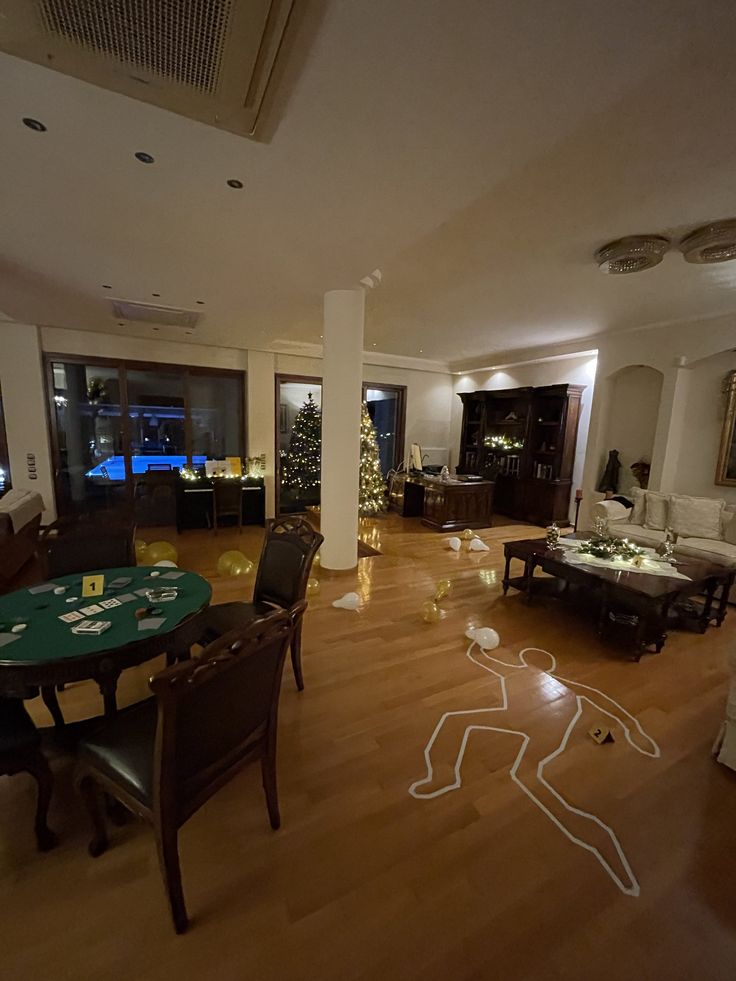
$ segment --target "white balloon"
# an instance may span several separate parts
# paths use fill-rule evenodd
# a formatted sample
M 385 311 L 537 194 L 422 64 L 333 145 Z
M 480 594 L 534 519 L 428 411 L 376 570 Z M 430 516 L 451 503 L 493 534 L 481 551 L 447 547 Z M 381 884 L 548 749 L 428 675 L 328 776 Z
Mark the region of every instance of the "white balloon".
M 154 565 L 160 567 L 177 568 L 177 564 L 170 560 L 161 560 L 157 562 Z
M 358 594 L 354 592 L 350 592 L 345 594 L 337 600 L 333 601 L 332 606 L 337 608 L 341 608 L 351 610 L 357 610 L 360 605 L 360 598 Z
M 478 538 L 475 538 L 470 541 L 469 549 L 473 551 L 488 551 L 490 550 L 488 545 Z
M 484 650 L 492 650 L 498 647 L 500 643 L 500 636 L 494 629 L 486 627 L 480 628 L 471 628 L 467 630 L 465 635 L 469 639 L 473 640 Z
M 448 544 L 451 549 L 455 551 L 459 551 L 461 547 L 461 542 L 460 538 L 456 537 L 452 537 L 448 539 Z

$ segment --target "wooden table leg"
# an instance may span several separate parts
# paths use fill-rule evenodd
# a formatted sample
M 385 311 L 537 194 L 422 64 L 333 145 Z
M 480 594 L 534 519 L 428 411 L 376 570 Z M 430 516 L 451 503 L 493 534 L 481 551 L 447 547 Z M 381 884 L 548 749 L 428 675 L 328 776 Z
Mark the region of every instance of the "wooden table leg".
M 712 610 L 715 592 L 719 582 L 717 578 L 713 578 L 708 580 L 706 587 L 706 598 L 704 604 L 702 613 L 699 619 L 699 629 L 701 633 L 705 633 L 709 625 L 712 618 Z
M 63 728 L 65 725 L 65 720 L 58 701 L 56 686 L 43 686 L 41 689 L 41 695 L 44 703 L 48 709 L 57 728 Z
M 511 555 L 507 552 L 505 556 L 505 568 L 504 577 L 502 581 L 503 593 L 504 596 L 508 594 L 510 573 Z
M 104 710 L 105 717 L 111 719 L 115 717 L 117 713 L 116 693 L 119 676 L 119 674 L 110 675 L 98 680 L 98 685 L 103 698 Z
M 721 593 L 716 616 L 716 625 L 720 627 L 727 614 L 727 607 L 729 599 L 730 590 L 733 584 L 735 572 L 732 572 L 722 578 L 721 583 Z
M 533 586 L 534 570 L 536 566 L 536 556 L 532 556 L 525 563 L 526 592 L 527 598 L 527 603 L 531 604 L 533 592 Z

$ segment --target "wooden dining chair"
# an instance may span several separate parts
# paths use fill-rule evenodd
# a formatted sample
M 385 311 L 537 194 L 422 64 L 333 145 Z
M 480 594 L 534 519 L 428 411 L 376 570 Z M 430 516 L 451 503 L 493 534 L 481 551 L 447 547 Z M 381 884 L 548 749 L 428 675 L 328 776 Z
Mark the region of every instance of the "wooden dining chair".
M 294 621 L 286 612 L 276 611 L 213 642 L 199 657 L 163 670 L 148 682 L 154 697 L 123 711 L 98 731 L 78 743 L 79 763 L 76 782 L 92 818 L 95 833 L 88 850 L 94 858 L 106 851 L 108 840 L 102 798 L 103 791 L 152 824 L 156 840 L 161 871 L 176 932 L 185 932 L 188 922 L 182 886 L 178 848 L 178 829 L 246 764 L 259 759 L 271 828 L 280 828 L 276 767 L 277 720 L 283 665 Z
M 305 519 L 295 515 L 268 521 L 255 581 L 252 602 L 232 602 L 210 606 L 204 613 L 202 619 L 204 626 L 202 642 L 207 643 L 242 625 L 265 615 L 274 608 L 289 609 L 296 603 L 305 599 L 308 580 L 314 558 L 324 539 Z M 304 689 L 301 655 L 302 616 L 296 621 L 291 644 L 292 667 L 298 690 Z
M 136 566 L 136 560 L 134 543 L 135 535 L 135 525 L 132 520 L 117 520 L 108 516 L 71 520 L 64 519 L 56 522 L 45 531 L 39 542 L 39 553 L 47 580 L 68 575 L 93 571 L 98 569 Z
M 53 776 L 48 762 L 40 748 L 40 736 L 21 699 L 17 698 L 0 697 L 0 775 L 14 775 L 27 771 L 37 782 L 37 799 L 35 819 L 35 833 L 39 850 L 46 851 L 56 846 L 57 836 L 48 828 L 47 817 L 53 789 Z
M 242 532 L 242 485 L 239 479 L 217 478 L 213 482 L 213 522 L 215 534 L 217 534 L 220 518 L 225 517 L 235 517 L 237 521 L 238 533 Z

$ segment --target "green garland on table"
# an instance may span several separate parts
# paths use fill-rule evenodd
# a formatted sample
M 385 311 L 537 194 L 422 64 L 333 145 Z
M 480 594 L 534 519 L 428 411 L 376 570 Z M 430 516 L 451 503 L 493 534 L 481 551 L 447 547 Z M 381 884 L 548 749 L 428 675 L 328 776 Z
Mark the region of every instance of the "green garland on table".
M 645 549 L 630 542 L 626 539 L 621 539 L 605 535 L 594 535 L 590 540 L 581 544 L 578 550 L 580 553 L 592 555 L 599 558 L 611 560 L 618 559 L 627 559 L 632 560 L 645 554 Z

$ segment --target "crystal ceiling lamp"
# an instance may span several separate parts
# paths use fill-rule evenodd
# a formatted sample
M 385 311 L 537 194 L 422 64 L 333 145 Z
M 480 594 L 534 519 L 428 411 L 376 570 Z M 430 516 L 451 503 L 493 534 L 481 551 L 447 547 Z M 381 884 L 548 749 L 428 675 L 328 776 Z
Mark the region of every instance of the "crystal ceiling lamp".
M 670 246 L 669 240 L 661 236 L 647 235 L 625 237 L 607 244 L 600 248 L 595 255 L 596 261 L 603 272 L 611 274 L 625 274 L 637 272 L 652 268 L 660 263 Z
M 708 264 L 728 261 L 736 258 L 736 219 L 730 219 L 711 223 L 694 230 L 678 244 L 687 262 L 698 264 Z

